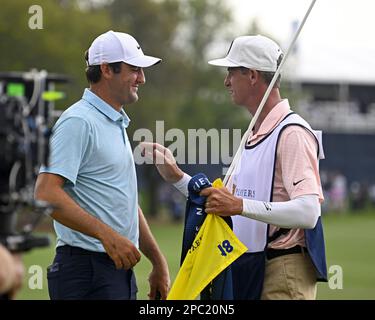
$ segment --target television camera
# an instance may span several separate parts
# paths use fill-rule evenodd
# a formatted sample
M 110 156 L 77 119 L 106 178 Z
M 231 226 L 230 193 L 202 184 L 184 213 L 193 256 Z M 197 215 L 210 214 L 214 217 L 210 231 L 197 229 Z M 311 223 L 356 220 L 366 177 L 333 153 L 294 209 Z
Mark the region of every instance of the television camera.
M 55 109 L 55 101 L 64 97 L 63 93 L 56 90 L 55 84 L 68 82 L 68 77 L 61 75 L 48 73 L 44 70 L 32 70 L 28 72 L 0 72 L 0 191 L 0 243 L 12 252 L 24 252 L 34 248 L 48 246 L 50 242 L 47 236 L 34 236 L 32 232 L 45 214 L 49 214 L 52 209 L 47 203 L 34 200 L 33 193 L 36 178 L 41 165 L 47 165 L 49 152 L 48 148 L 50 131 L 51 126 L 59 114 Z M 31 222 L 27 223 L 18 232 L 17 221 L 19 214 L 26 212 L 29 217 L 34 216 Z

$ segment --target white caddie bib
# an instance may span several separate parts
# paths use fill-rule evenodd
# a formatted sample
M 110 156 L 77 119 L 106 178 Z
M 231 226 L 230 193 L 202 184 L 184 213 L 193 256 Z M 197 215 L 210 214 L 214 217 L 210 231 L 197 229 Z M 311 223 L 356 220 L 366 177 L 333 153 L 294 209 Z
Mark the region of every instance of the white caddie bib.
M 276 158 L 276 151 L 280 133 L 286 126 L 293 125 L 298 125 L 303 127 L 310 131 L 315 137 L 319 146 L 319 159 L 324 158 L 321 140 L 321 132 L 313 130 L 307 122 L 297 114 L 291 112 L 282 120 L 278 126 L 265 137 L 254 145 L 246 146 L 242 153 L 241 157 L 233 177 L 233 182 L 236 187 L 234 195 L 241 198 L 268 202 L 272 202 L 272 196 Z M 249 252 L 251 253 L 264 251 L 267 243 L 267 224 L 259 221 L 237 215 L 232 217 L 233 225 L 233 230 L 241 242 L 247 246 Z

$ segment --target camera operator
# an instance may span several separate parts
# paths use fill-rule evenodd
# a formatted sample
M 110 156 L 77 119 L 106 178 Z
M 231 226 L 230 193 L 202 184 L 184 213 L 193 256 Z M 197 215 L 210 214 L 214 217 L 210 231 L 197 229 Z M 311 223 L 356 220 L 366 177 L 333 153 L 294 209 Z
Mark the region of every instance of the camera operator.
M 23 280 L 24 273 L 24 269 L 22 261 L 20 255 L 10 253 L 4 246 L 0 245 L 0 299 L 14 299 L 17 292 L 21 289 Z

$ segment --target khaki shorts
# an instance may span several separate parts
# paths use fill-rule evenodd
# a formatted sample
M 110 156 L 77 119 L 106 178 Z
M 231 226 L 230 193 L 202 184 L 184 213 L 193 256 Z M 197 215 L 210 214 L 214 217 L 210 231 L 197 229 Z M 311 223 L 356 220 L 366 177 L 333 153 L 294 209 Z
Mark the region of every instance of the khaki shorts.
M 309 256 L 307 253 L 297 253 L 295 254 L 290 254 L 274 258 L 266 261 L 265 277 L 261 299 L 264 300 L 315 300 L 317 288 L 316 279 L 316 272 Z

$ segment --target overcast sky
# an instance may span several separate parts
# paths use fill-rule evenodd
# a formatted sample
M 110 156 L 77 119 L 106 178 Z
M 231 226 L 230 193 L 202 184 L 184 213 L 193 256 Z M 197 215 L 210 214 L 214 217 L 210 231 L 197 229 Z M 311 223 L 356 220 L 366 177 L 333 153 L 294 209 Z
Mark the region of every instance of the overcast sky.
M 317 0 L 313 9 L 300 36 L 298 46 L 299 50 L 298 69 L 298 77 L 323 78 L 334 81 L 339 79 L 344 82 L 350 81 L 354 82 L 375 83 L 375 0 Z M 242 34 L 251 19 L 256 18 L 261 28 L 278 40 L 285 51 L 292 38 L 292 22 L 297 20 L 301 22 L 312 0 L 226 0 L 232 9 L 238 23 L 238 32 Z

